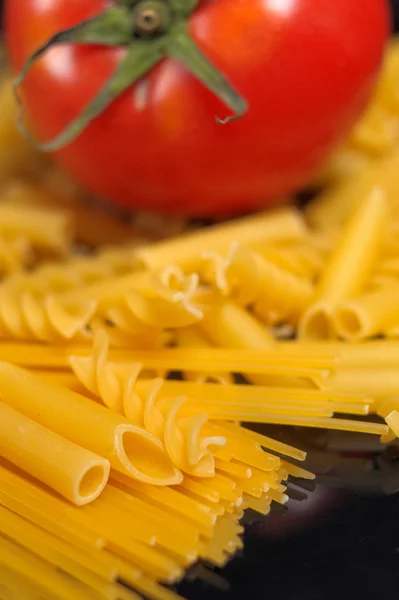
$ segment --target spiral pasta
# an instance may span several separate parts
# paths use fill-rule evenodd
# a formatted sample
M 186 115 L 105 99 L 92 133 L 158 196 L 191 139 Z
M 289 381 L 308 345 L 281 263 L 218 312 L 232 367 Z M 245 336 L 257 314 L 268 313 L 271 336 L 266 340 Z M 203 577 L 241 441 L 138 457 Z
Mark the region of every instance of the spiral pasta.
M 140 378 L 141 364 L 111 362 L 108 358 L 108 340 L 105 332 L 98 332 L 92 353 L 88 356 L 71 356 L 69 361 L 80 383 L 91 393 L 102 400 L 107 406 L 122 413 L 135 425 L 144 428 L 164 443 L 166 451 L 175 465 L 185 473 L 198 477 L 210 477 L 215 474 L 215 466 L 226 457 L 221 449 L 230 442 L 221 435 L 206 435 L 209 425 L 209 419 L 240 420 L 251 422 L 286 422 L 306 420 L 313 426 L 330 427 L 327 421 L 319 418 L 330 417 L 336 412 L 360 415 L 368 414 L 367 399 L 339 394 L 335 397 L 316 393 L 313 399 L 311 390 L 296 395 L 295 390 L 259 388 L 257 397 L 251 389 L 247 395 L 240 387 L 233 384 L 222 386 L 218 384 L 198 384 L 166 381 L 162 378 Z M 331 419 L 331 427 L 341 429 L 352 427 L 350 421 Z M 380 429 L 373 424 L 368 429 L 384 434 L 384 426 Z M 218 465 L 223 470 L 231 467 Z
M 139 338 L 143 336 L 153 338 L 157 331 L 161 330 L 166 321 L 173 327 L 181 327 L 197 322 L 202 318 L 201 302 L 205 300 L 207 294 L 198 288 L 198 275 L 184 276 L 178 268 L 171 267 L 153 276 L 131 273 L 128 255 L 123 251 L 109 250 L 97 259 L 75 259 L 65 266 L 47 265 L 31 274 L 16 274 L 0 288 L 0 335 L 5 339 L 34 339 L 46 341 L 77 338 L 91 334 L 87 328 L 95 317 L 94 329 L 99 318 L 101 324 L 109 320 L 120 333 Z M 112 279 L 113 271 L 123 272 Z
M 250 251 L 238 244 L 233 243 L 226 259 L 212 253 L 208 253 L 204 256 L 213 263 L 213 279 L 215 287 L 224 295 L 229 295 L 240 304 L 245 305 L 253 304 L 255 313 L 263 320 L 267 322 L 276 321 L 284 321 L 294 324 L 310 302 L 313 294 L 313 286 L 307 281 L 280 267 L 259 254 Z
M 0 328 L 0 407 L 3 417 L 0 465 L 0 598 L 12 594 L 34 600 L 92 600 L 98 598 L 137 600 L 137 594 L 156 600 L 179 600 L 178 594 L 170 587 L 191 567 L 207 581 L 215 577 L 200 563 L 221 567 L 243 546 L 241 519 L 248 508 L 266 516 L 275 504 L 303 498 L 303 491 L 291 487 L 291 482 L 307 490 L 315 474 L 297 464 L 307 457 L 301 447 L 316 447 L 315 471 L 335 466 L 323 450 L 331 445 L 375 453 L 399 436 L 399 356 L 398 331 L 397 290 L 399 270 L 397 175 L 398 165 L 399 118 L 396 77 L 399 45 L 394 44 L 373 103 L 318 180 L 333 183 L 312 201 L 305 215 L 292 207 L 190 232 L 181 237 L 153 244 L 157 232 L 143 240 L 137 224 L 121 223 L 101 209 L 96 219 L 90 205 L 78 204 L 79 192 L 53 167 L 7 183 L 0 198 Z M 307 335 L 304 323 L 319 302 L 324 305 L 331 330 L 326 333 L 322 320 L 313 324 L 315 335 Z M 82 474 L 94 455 L 111 470 L 107 484 L 90 470 L 88 479 Z M 10 149 L 19 144 L 1 122 L 0 137 L 10 134 Z M 327 430 L 368 435 L 330 437 Z M 95 252 L 74 244 L 82 241 L 91 248 L 102 244 Z M 0 108 L 8 100 L 0 85 Z M 295 441 L 295 447 L 287 444 L 286 431 Z M 53 233 L 36 229 L 53 224 Z M 32 449 L 27 454 L 23 429 Z M 0 150 L 0 182 L 4 164 Z M 68 232 L 66 222 L 72 222 L 74 232 Z M 75 482 L 81 481 L 77 498 Z
M 84 337 L 85 328 L 95 313 L 96 307 L 95 301 L 77 302 L 72 302 L 68 304 L 58 300 L 54 295 L 48 295 L 43 298 L 38 297 L 34 294 L 28 291 L 17 297 L 5 286 L 0 289 L 0 336 L 4 339 L 32 340 L 51 341 Z
M 98 332 L 92 354 L 88 357 L 71 357 L 70 361 L 76 375 L 85 388 L 103 401 L 111 409 L 126 415 L 131 423 L 144 428 L 164 442 L 166 450 L 176 466 L 185 472 L 197 476 L 213 476 L 215 468 L 214 457 L 208 446 L 219 446 L 224 444 L 223 438 L 209 438 L 199 435 L 207 420 L 205 413 L 188 417 L 180 417 L 178 413 L 185 401 L 184 397 L 172 399 L 161 406 L 157 400 L 158 393 L 163 384 L 161 377 L 150 382 L 140 394 L 137 390 L 137 378 L 141 370 L 141 364 L 126 365 L 123 369 L 108 361 L 108 340 L 105 332 Z

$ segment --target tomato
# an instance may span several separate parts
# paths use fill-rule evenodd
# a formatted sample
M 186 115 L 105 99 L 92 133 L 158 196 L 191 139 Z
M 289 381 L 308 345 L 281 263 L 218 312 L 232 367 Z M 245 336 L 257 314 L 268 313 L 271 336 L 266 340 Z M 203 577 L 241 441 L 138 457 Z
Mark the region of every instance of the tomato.
M 285 196 L 306 183 L 359 116 L 372 95 L 390 28 L 390 14 L 386 0 L 204 0 L 190 13 L 189 2 L 179 2 L 187 8 L 187 29 L 193 41 L 217 72 L 222 73 L 248 107 L 241 118 L 222 124 L 214 116 L 224 119 L 232 114 L 231 107 L 177 59 L 166 57 L 131 85 L 87 126 L 78 137 L 53 153 L 57 161 L 86 188 L 103 199 L 132 208 L 200 216 L 238 213 L 276 204 Z M 23 100 L 36 135 L 41 140 L 51 140 L 67 127 L 97 94 L 126 57 L 129 47 L 118 41 L 117 45 L 67 43 L 49 48 L 29 72 L 21 88 Z M 143 0 L 6 0 L 6 30 L 9 55 L 15 73 L 19 72 L 30 55 L 53 35 L 124 4 L 124 10 L 133 11 Z

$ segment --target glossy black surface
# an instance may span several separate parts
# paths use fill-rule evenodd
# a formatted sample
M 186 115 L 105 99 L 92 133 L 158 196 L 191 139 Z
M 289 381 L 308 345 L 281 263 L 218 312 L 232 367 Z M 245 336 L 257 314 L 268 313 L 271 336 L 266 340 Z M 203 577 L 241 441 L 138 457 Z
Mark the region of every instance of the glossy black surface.
M 229 600 L 247 597 L 251 600 L 347 600 L 397 600 L 399 596 L 399 490 L 398 446 L 394 445 L 388 450 L 377 447 L 371 437 L 359 453 L 359 436 L 322 435 L 318 432 L 308 432 L 305 438 L 299 430 L 294 437 L 291 432 L 274 430 L 276 437 L 308 450 L 308 467 L 318 473 L 314 490 L 310 482 L 296 482 L 310 490 L 302 490 L 307 497 L 301 500 L 301 489 L 296 487 L 289 492 L 292 497 L 285 512 L 274 512 L 262 522 L 254 522 L 246 527 L 244 552 L 231 562 L 221 573 L 229 582 L 230 588 L 227 592 L 211 588 L 198 581 L 194 583 L 184 582 L 179 589 L 190 599 Z M 304 439 L 312 440 L 308 445 L 302 443 Z M 266 433 L 273 436 L 271 426 Z

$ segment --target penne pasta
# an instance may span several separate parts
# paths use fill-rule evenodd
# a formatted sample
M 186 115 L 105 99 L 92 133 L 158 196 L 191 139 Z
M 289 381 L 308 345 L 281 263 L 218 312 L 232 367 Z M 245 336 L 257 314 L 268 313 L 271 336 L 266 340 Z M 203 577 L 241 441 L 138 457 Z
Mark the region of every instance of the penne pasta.
M 161 443 L 147 432 L 131 425 L 119 415 L 72 391 L 55 387 L 36 376 L 7 363 L 0 363 L 1 397 L 5 403 L 53 431 L 109 460 L 114 468 L 142 481 L 165 485 L 180 482 L 181 473 L 172 465 L 164 451 Z M 89 423 L 95 423 L 95 429 L 87 429 Z
M 104 489 L 108 479 L 110 468 L 109 461 L 73 443 L 50 430 L 38 424 L 12 408 L 0 401 L 0 455 L 16 465 L 31 475 L 55 490 L 73 503 L 80 506 L 91 502 L 97 498 Z
M 370 460 L 347 458 L 356 449 L 375 456 L 399 436 L 399 312 L 395 303 L 399 279 L 399 205 L 397 194 L 399 123 L 397 80 L 399 73 L 399 43 L 390 45 L 383 73 L 370 106 L 313 182 L 322 188 L 302 211 L 289 207 L 201 228 L 192 223 L 143 215 L 121 222 L 116 214 L 88 205 L 86 194 L 17 139 L 9 78 L 0 84 L 0 106 L 5 109 L 0 134 L 8 153 L 0 155 L 1 204 L 0 211 L 0 452 L 0 600 L 138 600 L 182 600 L 173 586 L 187 573 L 220 583 L 202 564 L 222 568 L 243 545 L 241 520 L 247 508 L 264 515 L 291 499 L 302 500 L 316 476 L 310 471 L 337 468 L 347 476 L 356 468 L 367 470 Z
M 360 341 L 381 334 L 399 323 L 399 306 L 397 301 L 397 297 L 399 290 L 399 284 L 395 283 L 353 298 L 337 306 L 332 318 L 333 327 L 338 335 L 342 338 L 347 340 Z
M 270 315 L 276 314 L 274 319 L 291 323 L 296 321 L 299 316 L 308 305 L 313 295 L 313 288 L 309 281 L 303 279 L 268 260 L 261 255 L 235 243 L 233 243 L 226 259 L 212 252 L 206 255 L 210 263 L 214 263 L 211 269 L 213 274 L 212 279 L 216 288 L 223 295 L 229 296 L 239 304 L 244 305 L 254 304 L 254 311 L 264 323 L 270 321 Z
M 388 211 L 386 198 L 379 188 L 375 188 L 364 200 L 359 209 L 354 213 L 346 226 L 339 242 L 328 262 L 316 287 L 312 304 L 303 314 L 299 324 L 298 334 L 301 339 L 327 339 L 333 336 L 331 317 L 337 305 L 349 298 L 362 292 L 379 255 L 388 217 Z

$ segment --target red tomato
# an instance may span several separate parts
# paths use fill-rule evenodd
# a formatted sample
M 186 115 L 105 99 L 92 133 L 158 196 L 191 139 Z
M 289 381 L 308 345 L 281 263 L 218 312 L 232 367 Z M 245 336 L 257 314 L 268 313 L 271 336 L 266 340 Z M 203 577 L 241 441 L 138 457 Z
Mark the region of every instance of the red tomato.
M 211 91 L 175 60 L 165 59 L 115 101 L 74 141 L 55 154 L 59 163 L 90 191 L 104 199 L 133 208 L 203 216 L 241 212 L 275 204 L 284 196 L 306 183 L 358 117 L 371 96 L 390 29 L 389 9 L 385 0 L 204 0 L 189 18 L 189 30 L 195 43 L 248 103 L 248 111 L 241 119 L 223 125 L 215 122 L 215 115 L 224 118 L 231 113 Z M 67 44 L 51 48 L 30 72 L 22 88 L 24 101 L 37 135 L 43 140 L 51 139 L 69 124 L 99 91 L 127 53 L 125 47 L 85 46 Z M 15 72 L 19 71 L 30 54 L 51 36 L 119 4 L 115 0 L 6 0 L 6 26 L 9 54 Z

